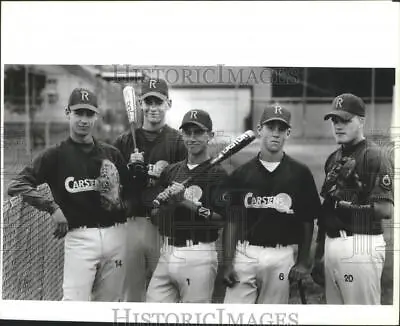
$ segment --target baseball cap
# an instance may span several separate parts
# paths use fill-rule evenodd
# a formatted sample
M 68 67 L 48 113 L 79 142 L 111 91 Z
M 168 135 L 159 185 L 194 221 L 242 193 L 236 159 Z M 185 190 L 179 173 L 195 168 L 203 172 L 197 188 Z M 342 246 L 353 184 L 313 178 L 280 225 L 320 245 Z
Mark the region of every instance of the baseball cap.
M 345 93 L 338 96 L 334 99 L 332 104 L 334 109 L 330 112 L 324 116 L 324 120 L 327 120 L 333 116 L 337 116 L 347 121 L 351 119 L 355 115 L 363 117 L 365 116 L 365 105 L 362 99 L 354 94 L 349 93 Z
M 270 121 L 272 121 L 276 120 L 284 122 L 288 127 L 291 127 L 290 123 L 291 119 L 291 114 L 289 110 L 288 110 L 284 107 L 278 104 L 274 104 L 265 108 L 261 116 L 260 121 L 260 125 L 262 125 Z
M 163 100 L 167 100 L 169 96 L 168 91 L 168 86 L 165 80 L 164 79 L 156 78 L 146 78 L 142 84 L 141 97 L 143 99 L 150 96 L 155 96 Z
M 89 90 L 84 88 L 75 88 L 70 95 L 68 105 L 71 110 L 84 109 L 88 109 L 93 111 L 97 113 L 100 113 L 98 106 L 97 98 L 95 94 Z
M 211 131 L 212 129 L 212 121 L 210 116 L 207 112 L 203 110 L 194 109 L 189 111 L 184 115 L 181 126 L 178 128 L 181 129 L 188 125 L 188 124 L 192 124 L 196 125 L 202 129 Z

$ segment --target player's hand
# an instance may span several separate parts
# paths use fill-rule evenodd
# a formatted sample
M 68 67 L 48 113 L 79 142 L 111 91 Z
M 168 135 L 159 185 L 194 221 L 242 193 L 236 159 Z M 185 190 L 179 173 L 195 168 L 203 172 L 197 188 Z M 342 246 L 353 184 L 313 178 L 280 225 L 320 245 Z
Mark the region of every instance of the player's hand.
M 131 163 L 140 161 L 138 162 L 144 162 L 144 152 L 133 152 L 135 153 L 131 153 L 129 161 Z
M 185 189 L 184 185 L 174 182 L 173 184 L 169 186 L 157 196 L 157 199 L 161 202 L 172 204 L 179 202 L 181 202 L 184 198 L 183 194 Z
M 184 200 L 184 196 L 185 186 L 182 184 L 175 182 L 172 185 L 167 188 L 168 190 L 168 202 L 174 204 L 179 203 Z
M 303 263 L 296 263 L 291 269 L 289 273 L 289 280 L 292 281 L 298 281 L 306 278 L 309 273 L 308 267 Z
M 239 283 L 239 279 L 237 274 L 232 264 L 228 264 L 224 267 L 223 280 L 223 281 L 226 286 L 231 288 L 232 287 Z
M 52 218 L 55 223 L 55 230 L 53 233 L 54 237 L 58 239 L 62 239 L 66 234 L 68 231 L 68 222 L 61 209 L 59 208 L 53 213 Z
M 324 260 L 322 259 L 315 261 L 314 266 L 311 272 L 311 276 L 314 282 L 319 285 L 323 287 L 325 284 L 324 265 Z

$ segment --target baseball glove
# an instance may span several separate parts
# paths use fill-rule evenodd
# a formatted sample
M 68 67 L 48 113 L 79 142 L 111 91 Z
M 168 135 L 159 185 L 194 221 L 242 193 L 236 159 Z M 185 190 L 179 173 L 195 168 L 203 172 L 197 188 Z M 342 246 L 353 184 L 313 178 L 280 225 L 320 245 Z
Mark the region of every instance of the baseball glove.
M 149 178 L 147 165 L 143 162 L 141 161 L 134 161 L 136 162 L 132 162 L 127 165 L 130 175 L 137 185 L 142 185 L 142 186 L 147 184 Z
M 328 173 L 321 191 L 321 196 L 326 199 L 329 197 L 336 201 L 345 200 L 349 200 L 348 195 L 350 193 L 354 195 L 362 189 L 362 185 L 357 174 L 355 170 L 356 162 L 354 158 L 350 157 L 343 157 L 340 161 L 336 162 Z
M 100 201 L 103 208 L 108 211 L 120 210 L 122 208 L 122 204 L 120 196 L 121 190 L 119 174 L 117 169 L 113 163 L 106 159 L 102 161 L 100 172 L 100 176 L 96 180 L 97 190 L 100 194 Z

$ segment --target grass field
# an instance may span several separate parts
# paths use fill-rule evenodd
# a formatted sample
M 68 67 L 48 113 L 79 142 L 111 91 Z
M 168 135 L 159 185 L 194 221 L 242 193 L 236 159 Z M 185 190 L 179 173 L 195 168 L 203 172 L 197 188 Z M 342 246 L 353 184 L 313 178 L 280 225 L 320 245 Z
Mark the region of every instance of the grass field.
M 311 170 L 314 176 L 317 187 L 319 190 L 323 182 L 324 176 L 323 166 L 326 158 L 337 146 L 331 141 L 315 141 L 309 140 L 305 141 L 291 140 L 287 143 L 286 152 L 293 157 L 306 164 Z M 7 199 L 6 189 L 9 182 L 12 177 L 21 170 L 23 166 L 29 162 L 32 157 L 25 154 L 23 147 L 17 145 L 15 146 L 6 146 L 4 153 L 4 171 L 2 171 L 4 188 L 3 199 Z M 382 304 L 392 304 L 393 288 L 393 254 L 390 248 L 393 242 L 390 233 L 391 229 L 387 228 L 385 236 L 388 243 L 388 248 L 386 256 L 386 262 L 383 273 L 382 282 Z M 257 153 L 259 144 L 257 140 L 222 164 L 230 172 L 235 168 L 249 160 Z M 325 300 L 324 296 L 323 289 L 317 285 L 310 278 L 305 281 L 307 298 L 309 304 L 324 304 Z M 215 292 L 215 302 L 221 302 L 224 292 L 223 286 L 218 285 Z M 297 289 L 293 286 L 291 296 L 290 303 L 300 303 L 300 301 Z M 315 242 L 313 242 L 311 253 L 312 258 L 315 248 Z M 314 238 L 316 234 L 316 229 L 315 227 Z M 222 276 L 218 274 L 218 279 Z

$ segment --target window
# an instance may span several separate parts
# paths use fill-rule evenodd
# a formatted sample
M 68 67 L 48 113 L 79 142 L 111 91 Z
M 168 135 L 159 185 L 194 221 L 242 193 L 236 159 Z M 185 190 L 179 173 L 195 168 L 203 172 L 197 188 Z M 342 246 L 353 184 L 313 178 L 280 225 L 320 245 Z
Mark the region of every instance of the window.
M 57 103 L 58 99 L 58 94 L 56 93 L 49 93 L 48 96 L 48 102 L 49 104 L 53 104 Z
M 47 80 L 47 84 L 50 85 L 55 85 L 53 86 L 57 85 L 57 79 L 53 78 L 48 78 Z

